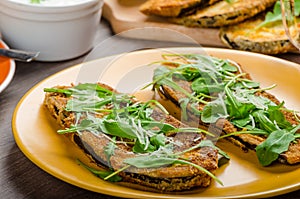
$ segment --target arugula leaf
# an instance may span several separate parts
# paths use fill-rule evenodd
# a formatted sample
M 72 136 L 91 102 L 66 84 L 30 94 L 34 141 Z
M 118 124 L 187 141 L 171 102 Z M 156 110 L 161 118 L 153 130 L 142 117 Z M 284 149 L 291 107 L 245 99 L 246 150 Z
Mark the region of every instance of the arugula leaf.
M 201 121 L 202 121 L 206 123 L 215 123 L 218 119 L 223 118 L 227 118 L 228 116 L 227 109 L 225 104 L 221 97 L 220 97 L 215 100 L 210 102 L 205 106 L 204 107 L 201 116 Z
M 271 118 L 268 118 L 265 111 L 261 110 L 258 110 L 256 111 L 252 114 L 253 116 L 256 120 L 260 129 L 264 130 L 269 133 L 271 133 L 278 130 L 278 129 L 274 123 L 274 122 L 269 119 Z
M 176 129 L 173 125 L 166 123 L 164 123 L 156 121 L 141 121 L 142 127 L 146 129 L 147 130 L 152 130 L 152 132 L 162 133 L 166 133 L 172 131 Z
M 100 170 L 94 169 L 88 166 L 83 163 L 78 159 L 77 160 L 78 164 L 82 166 L 88 170 L 96 176 L 102 178 L 100 179 L 104 179 L 108 176 L 109 176 L 114 173 L 114 171 Z M 115 175 L 113 176 L 108 179 L 107 180 L 111 182 L 118 182 L 122 180 L 121 176 Z
M 125 121 L 119 120 L 120 121 L 103 120 L 101 127 L 102 132 L 114 136 L 119 136 L 117 137 L 132 139 L 137 138 L 136 134 L 135 134 L 133 129 L 131 125 Z
M 68 133 L 79 132 L 85 130 L 92 130 L 94 128 L 98 128 L 98 126 L 97 122 L 95 123 L 96 122 L 90 119 L 83 119 L 80 124 L 72 125 L 71 126 L 71 127 L 66 129 L 60 130 L 57 131 L 58 134 L 64 134 Z M 97 119 L 99 118 L 94 118 Z
M 240 101 L 238 99 L 234 94 L 229 88 L 227 84 L 225 87 L 226 98 L 225 101 L 227 105 L 227 109 L 231 118 L 238 119 L 249 117 L 249 115 L 256 107 L 252 103 L 248 102 L 243 102 L 243 103 Z
M 252 121 L 251 118 L 250 113 L 248 116 L 240 119 L 233 119 L 232 118 L 231 123 L 240 128 L 244 128 L 245 127 Z
M 104 153 L 106 157 L 107 161 L 110 167 L 110 159 L 114 154 L 114 152 L 116 148 L 115 140 L 116 142 L 116 137 L 113 137 L 112 140 L 112 142 L 109 142 L 104 148 Z
M 79 84 L 76 86 L 69 89 L 73 91 L 73 95 L 78 96 L 91 96 L 95 95 L 99 97 L 103 97 L 108 95 L 110 96 L 114 94 L 116 94 L 107 89 L 102 87 L 97 84 L 87 83 L 83 83 L 85 84 Z
M 138 140 L 137 140 L 134 145 L 132 149 L 133 152 L 136 153 L 148 153 L 153 152 L 157 149 L 156 146 L 155 146 L 151 144 L 148 144 L 146 147 L 145 143 L 142 143 Z
M 183 93 L 190 98 L 193 98 L 193 96 L 183 88 L 178 85 L 178 84 L 173 81 L 172 77 L 170 77 L 170 73 L 171 74 L 175 72 L 164 67 L 159 67 L 154 71 L 153 82 L 154 86 L 168 85 L 169 86 L 175 90 L 177 90 Z
M 152 156 L 145 155 L 143 156 L 137 156 L 133 158 L 128 158 L 123 161 L 125 163 L 134 166 L 138 168 L 156 168 L 173 164 L 177 159 L 177 158 L 172 157 L 156 156 L 152 155 Z
M 282 128 L 287 129 L 292 127 L 291 123 L 288 122 L 285 118 L 284 114 L 282 113 L 280 109 L 283 107 L 284 102 L 283 102 L 277 106 L 268 106 L 267 113 L 271 121 L 275 121 L 278 126 L 278 127 Z
M 282 16 L 281 11 L 280 1 L 277 1 L 274 6 L 272 12 L 268 12 L 265 17 L 265 20 L 254 29 L 258 29 L 260 28 L 268 25 L 275 22 L 280 21 L 282 20 Z M 294 7 L 295 9 L 295 16 L 299 16 L 300 14 L 300 0 L 296 0 L 294 1 L 295 3 Z
M 181 98 L 180 100 L 179 98 L 179 103 L 181 110 L 182 114 L 181 112 L 181 117 L 182 117 L 184 121 L 188 121 L 188 111 L 187 113 L 188 108 L 187 108 L 190 101 L 190 99 L 188 98 Z
M 162 146 L 165 146 L 166 144 L 166 136 L 165 136 L 162 134 L 159 134 L 155 135 L 150 138 L 150 142 L 155 146 L 156 146 L 156 150 L 157 149 Z
M 126 100 L 125 95 L 121 94 L 116 94 L 109 90 L 100 86 L 97 84 L 86 83 L 84 84 L 80 84 L 74 87 L 70 88 L 63 89 L 57 88 L 44 88 L 44 92 L 53 92 L 65 94 L 68 97 L 72 96 L 72 99 L 68 100 L 67 104 L 65 109 L 68 111 L 73 111 L 78 112 L 87 111 L 87 109 L 98 109 L 107 104 L 112 102 L 112 97 L 113 95 L 117 95 L 114 99 L 121 100 Z
M 30 3 L 34 3 L 38 4 L 41 3 L 42 0 L 31 0 Z
M 300 0 L 294 0 L 295 4 L 294 5 L 295 11 L 294 9 L 295 13 L 295 16 L 299 16 L 300 14 Z
M 289 146 L 291 142 L 295 140 L 295 139 L 294 135 L 290 133 L 286 130 L 285 129 L 283 130 L 278 130 L 274 131 L 269 135 L 265 141 L 256 147 L 256 151 L 259 161 L 263 166 L 267 166 L 269 165 L 278 158 L 280 153 L 287 151 Z
M 253 88 L 258 88 L 260 85 L 260 83 L 254 81 L 248 80 L 244 80 L 246 81 L 242 81 L 241 84 L 243 84 L 243 86 L 250 89 Z
M 224 91 L 224 85 L 225 87 L 224 83 L 219 83 L 221 84 L 215 83 L 210 84 L 207 79 L 203 78 L 199 78 L 195 80 L 194 80 L 191 85 L 192 90 L 197 93 L 208 94 Z
M 106 98 L 104 99 L 105 98 L 100 99 L 96 98 L 92 99 L 94 98 L 87 99 L 85 98 L 75 99 L 77 98 L 68 100 L 67 104 L 65 108 L 66 111 L 70 111 L 79 112 L 86 111 L 89 109 L 93 110 L 94 109 L 99 109 L 105 105 L 106 105 L 112 102 L 111 96 Z M 88 104 L 87 102 L 88 100 Z
M 260 24 L 255 28 L 258 29 L 269 24 L 274 22 L 279 21 L 282 19 L 281 10 L 280 2 L 278 1 L 277 1 L 274 6 L 272 12 L 268 12 L 265 17 L 265 20 Z
M 186 80 L 187 81 L 191 81 L 199 77 L 200 75 L 200 74 L 199 70 L 196 69 L 192 67 L 187 67 L 187 66 L 181 69 L 180 73 L 174 73 L 174 77 L 180 79 Z
M 218 65 L 220 65 L 222 69 L 223 69 L 228 72 L 232 72 L 234 73 L 238 71 L 237 67 L 232 65 L 228 60 L 218 60 Z
M 257 96 L 253 94 L 249 94 L 247 97 L 248 100 L 254 105 L 255 105 L 256 109 L 258 109 L 267 110 L 269 106 L 271 106 L 276 105 L 276 104 L 267 98 L 261 96 Z
M 68 89 L 64 89 L 52 88 L 44 88 L 44 92 L 52 92 L 65 94 L 67 97 L 71 96 L 73 92 L 72 91 Z

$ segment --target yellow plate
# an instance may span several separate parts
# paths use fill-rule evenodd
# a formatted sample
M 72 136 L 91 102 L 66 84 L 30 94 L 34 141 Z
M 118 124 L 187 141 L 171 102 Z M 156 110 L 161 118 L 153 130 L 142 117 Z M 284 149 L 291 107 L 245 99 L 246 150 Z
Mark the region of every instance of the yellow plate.
M 58 73 L 46 79 L 35 86 L 23 97 L 17 106 L 13 118 L 13 131 L 16 142 L 22 151 L 31 161 L 50 174 L 68 183 L 93 191 L 109 195 L 132 198 L 237 198 L 274 196 L 299 189 L 300 165 L 290 166 L 277 164 L 265 168 L 259 165 L 254 153 L 244 153 L 234 146 L 227 143 L 220 143 L 221 147 L 228 152 L 231 157 L 230 162 L 219 169 L 216 174 L 224 184 L 224 187 L 214 182 L 208 189 L 199 189 L 179 194 L 165 194 L 143 191 L 104 181 L 96 177 L 76 163 L 76 159 L 84 157 L 83 153 L 62 136 L 55 133 L 58 127 L 41 105 L 44 97 L 43 88 L 58 85 L 67 85 L 78 82 L 92 82 L 101 81 L 114 87 L 123 92 L 135 92 L 151 80 L 153 67 L 144 65 L 161 59 L 161 53 L 186 52 L 192 53 L 203 52 L 202 48 L 171 48 L 140 51 L 101 59 L 74 66 Z M 272 57 L 259 54 L 231 50 L 208 48 L 204 48 L 208 54 L 222 58 L 229 58 L 242 65 L 247 72 L 251 73 L 254 80 L 261 82 L 263 87 L 276 83 L 277 87 L 272 92 L 281 100 L 285 100 L 286 106 L 300 111 L 299 94 L 300 65 Z

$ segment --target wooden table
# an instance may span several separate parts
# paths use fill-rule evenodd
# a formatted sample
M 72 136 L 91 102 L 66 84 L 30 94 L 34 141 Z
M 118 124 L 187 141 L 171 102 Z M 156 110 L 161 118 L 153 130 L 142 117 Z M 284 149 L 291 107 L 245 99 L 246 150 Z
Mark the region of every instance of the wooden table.
M 0 198 L 7 199 L 32 198 L 42 198 L 46 199 L 59 198 L 73 198 L 115 198 L 113 197 L 91 192 L 74 186 L 64 182 L 50 175 L 42 170 L 25 157 L 16 144 L 13 137 L 11 123 L 13 112 L 20 98 L 34 85 L 45 78 L 65 68 L 81 62 L 85 59 L 85 55 L 68 61 L 47 63 L 43 62 L 37 62 L 27 63 L 17 62 L 16 72 L 13 80 L 9 86 L 4 92 L 0 94 Z M 112 36 L 112 33 L 109 24 L 104 20 L 102 20 L 99 26 L 99 31 L 97 37 L 96 42 L 104 41 Z M 109 46 L 112 48 L 107 50 L 113 50 L 116 54 L 119 50 L 126 51 L 130 45 L 135 45 L 134 42 L 130 41 L 117 46 Z M 300 56 L 295 54 L 287 54 L 279 56 L 280 57 L 300 64 Z M 283 199 L 292 198 L 300 198 L 300 190 L 298 191 L 275 197 Z

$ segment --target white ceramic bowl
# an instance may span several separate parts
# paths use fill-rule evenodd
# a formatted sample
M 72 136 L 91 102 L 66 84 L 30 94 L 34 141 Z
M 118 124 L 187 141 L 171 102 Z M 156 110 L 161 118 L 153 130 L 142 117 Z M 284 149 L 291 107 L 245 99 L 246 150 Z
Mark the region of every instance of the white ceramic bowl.
M 78 0 L 70 4 L 47 5 L 26 3 L 26 0 L 23 3 L 19 0 L 0 0 L 0 31 L 4 40 L 12 48 L 31 51 L 39 51 L 40 54 L 37 60 L 42 61 L 61 61 L 77 57 L 89 51 L 93 46 L 95 36 L 101 15 L 103 0 Z M 68 2 L 72 2 L 72 0 L 68 0 Z

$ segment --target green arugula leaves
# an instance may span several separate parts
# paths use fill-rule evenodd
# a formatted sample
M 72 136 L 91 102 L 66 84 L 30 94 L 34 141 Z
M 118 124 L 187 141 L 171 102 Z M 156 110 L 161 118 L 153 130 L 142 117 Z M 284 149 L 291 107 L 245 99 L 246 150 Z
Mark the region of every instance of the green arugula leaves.
M 282 16 L 281 11 L 280 1 L 277 1 L 274 6 L 272 11 L 267 13 L 265 17 L 265 20 L 255 28 L 258 29 L 262 27 L 266 26 L 272 23 L 277 22 L 282 20 Z M 300 14 L 300 0 L 294 0 L 295 2 L 295 16 L 299 16 Z
M 124 161 L 126 163 L 135 167 L 140 168 L 155 168 L 168 166 L 174 164 L 186 164 L 192 166 L 205 173 L 220 184 L 223 185 L 221 181 L 215 176 L 210 172 L 202 167 L 191 162 L 187 160 L 180 158 L 180 155 L 189 151 L 195 150 L 195 149 L 203 147 L 211 147 L 217 149 L 222 156 L 228 159 L 230 159 L 230 157 L 223 151 L 218 148 L 209 140 L 202 140 L 200 143 L 184 151 L 180 152 L 176 154 L 172 153 L 172 145 L 168 145 L 164 148 L 156 151 L 156 152 L 149 155 L 140 155 L 133 158 L 129 158 Z
M 44 0 L 31 0 L 30 3 L 34 3 L 37 4 L 42 3 L 40 2 Z
M 234 3 L 235 0 L 225 0 L 226 2 L 232 4 L 230 3 Z
M 195 133 L 213 135 L 202 129 L 186 127 L 181 128 L 177 128 L 170 124 L 163 118 L 157 122 L 152 116 L 155 110 L 157 114 L 167 114 L 167 112 L 161 104 L 157 100 L 152 100 L 142 103 L 136 102 L 130 95 L 116 93 L 102 87 L 97 84 L 84 83 L 70 88 L 45 88 L 44 92 L 55 92 L 65 95 L 68 99 L 65 110 L 72 112 L 76 115 L 76 123 L 69 128 L 57 131 L 59 134 L 76 133 L 80 136 L 82 132 L 87 131 L 96 135 L 105 134 L 109 141 L 107 145 L 103 147 L 104 154 L 107 160 L 107 165 L 111 166 L 110 160 L 118 148 L 118 143 L 132 148 L 132 152 L 136 154 L 134 158 L 127 158 L 122 162 L 128 165 L 118 171 L 100 171 L 90 168 L 79 161 L 80 164 L 97 176 L 103 179 L 113 181 L 119 181 L 120 177 L 116 177 L 118 173 L 132 166 L 139 168 L 154 168 L 162 166 L 167 166 L 171 164 L 188 164 L 206 173 L 218 182 L 221 183 L 214 175 L 205 169 L 187 160 L 181 159 L 180 154 L 173 154 L 173 148 L 179 144 L 173 137 L 166 136 L 169 134 L 182 133 Z M 202 145 L 192 146 L 187 150 L 194 150 L 198 148 L 208 146 L 208 141 L 204 141 Z M 165 76 L 165 71 L 156 71 L 161 75 Z M 217 148 L 211 143 L 209 147 Z M 161 78 L 160 82 L 168 82 Z M 222 152 L 223 156 L 226 153 Z
M 291 142 L 295 140 L 295 139 L 293 131 L 294 130 L 298 130 L 300 127 L 299 125 L 292 130 L 282 129 L 276 130 L 271 132 L 268 136 L 266 140 L 261 144 L 256 147 L 256 151 L 258 158 L 260 162 L 263 166 L 267 166 L 269 165 L 278 158 L 280 153 L 287 151 L 289 146 Z
M 179 57 L 184 60 L 181 64 L 172 60 L 166 61 L 162 61 L 154 73 L 153 82 L 153 88 L 158 89 L 162 86 L 168 86 L 177 92 L 181 92 L 186 97 L 182 97 L 179 101 L 184 120 L 189 120 L 188 116 L 188 112 L 200 117 L 201 121 L 205 123 L 214 123 L 223 118 L 228 120 L 237 127 L 241 131 L 233 133 L 228 136 L 235 136 L 244 133 L 261 135 L 266 137 L 266 140 L 261 144 L 257 146 L 256 151 L 259 161 L 264 166 L 269 165 L 278 158 L 279 155 L 287 150 L 291 142 L 300 137 L 296 132 L 300 128 L 288 122 L 282 112 L 284 103 L 277 105 L 269 99 L 260 94 L 267 90 L 272 89 L 274 86 L 264 89 L 260 88 L 259 83 L 248 79 L 246 74 L 240 72 L 237 66 L 233 64 L 230 61 L 202 55 L 181 54 L 168 57 Z M 182 88 L 183 81 L 189 82 L 190 87 Z M 204 105 L 202 109 L 197 109 L 200 104 Z
M 115 172 L 110 170 L 109 171 L 105 170 L 100 170 L 92 168 L 86 165 L 82 162 L 79 160 L 77 160 L 78 164 L 85 168 L 95 175 L 96 176 L 103 179 L 113 174 Z M 113 182 L 118 182 L 122 180 L 122 178 L 121 177 L 117 175 L 114 175 L 109 178 L 108 177 L 108 181 Z
M 215 123 L 218 119 L 223 118 L 227 118 L 228 116 L 226 105 L 222 97 L 218 97 L 218 98 L 213 101 L 212 101 L 205 106 L 204 107 L 201 116 L 201 121 L 203 121 L 205 123 Z

